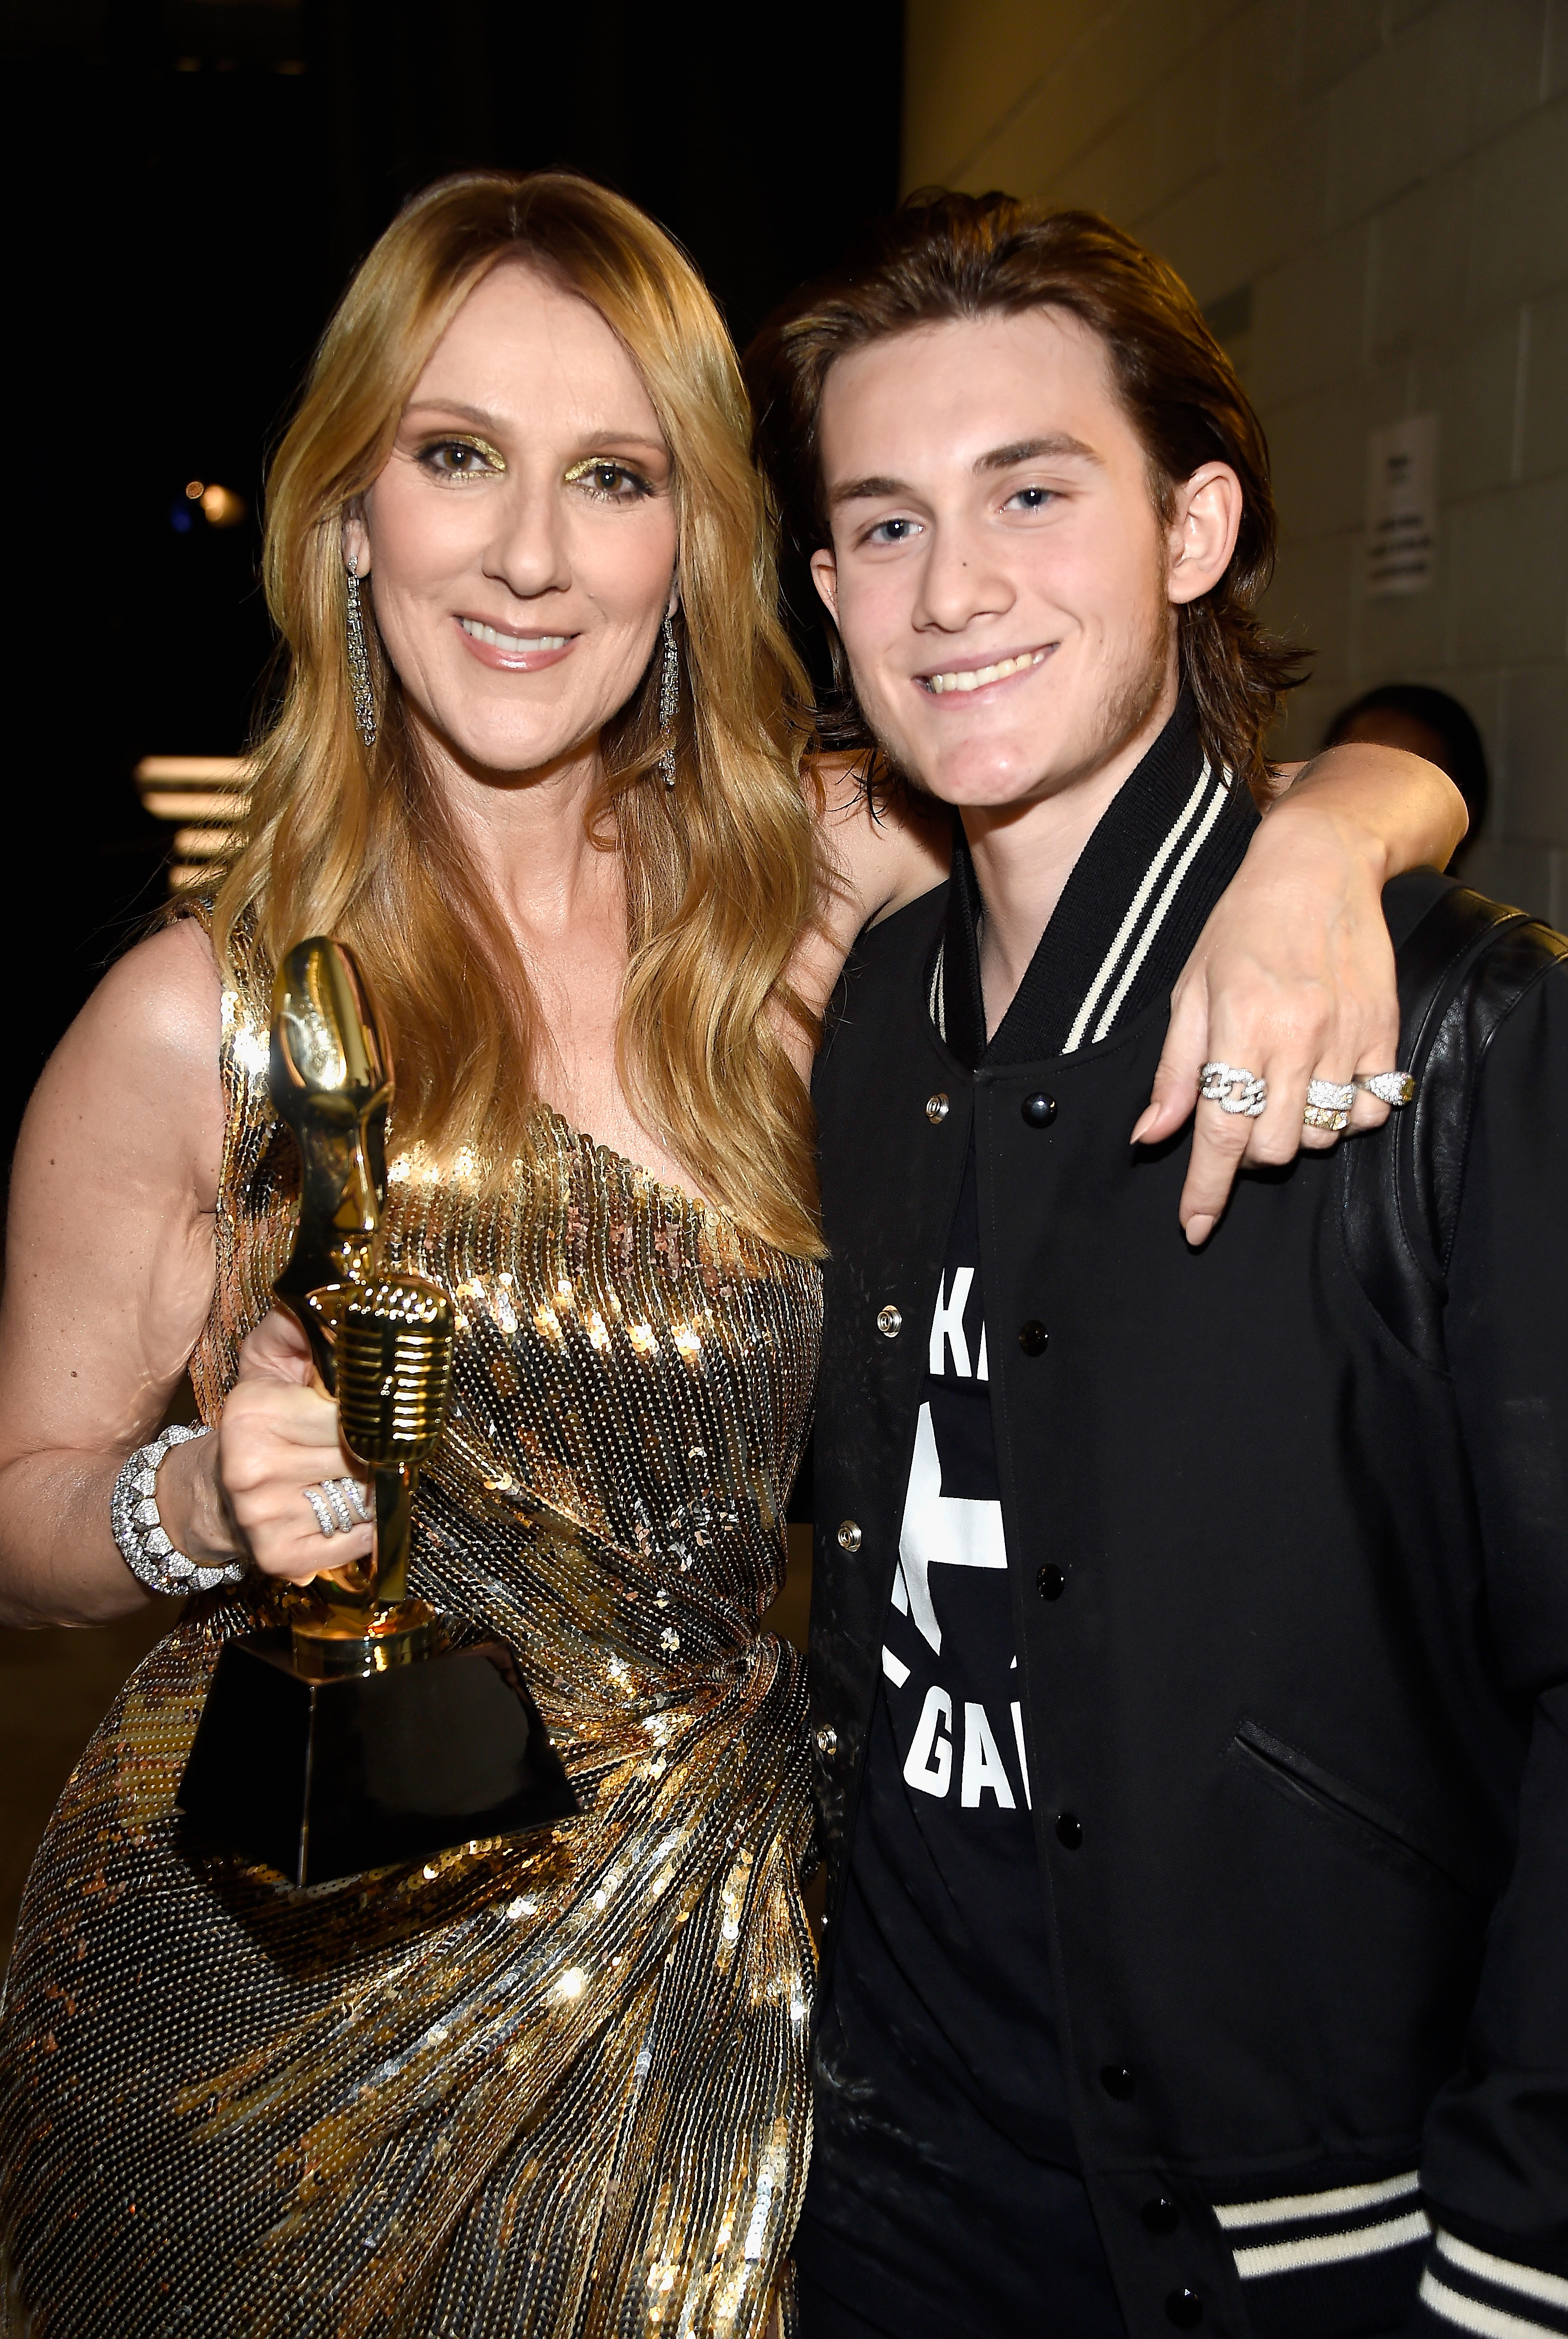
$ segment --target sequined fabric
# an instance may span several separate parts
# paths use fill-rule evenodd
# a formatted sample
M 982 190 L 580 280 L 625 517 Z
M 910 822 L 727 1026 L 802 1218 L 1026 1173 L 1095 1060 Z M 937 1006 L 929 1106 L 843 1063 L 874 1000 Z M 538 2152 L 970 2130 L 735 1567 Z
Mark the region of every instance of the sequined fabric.
M 6 2332 L 28 2339 L 144 2339 L 144 2334 L 760 2334 L 798 2206 L 810 2134 L 804 2043 L 813 1950 L 797 1890 L 810 1831 L 801 1661 L 757 1622 L 783 1579 L 782 1503 L 807 1420 L 820 1323 L 819 1276 L 543 1115 L 537 1165 L 481 1200 L 477 1161 L 392 1158 L 389 1255 L 444 1282 L 459 1308 L 454 1410 L 443 1447 L 420 1485 L 411 1589 L 510 1640 L 586 1806 L 583 1817 L 535 1836 L 300 1895 L 244 1867 L 181 1850 L 172 1803 L 219 1647 L 255 1620 L 244 1594 L 198 1602 L 130 1680 L 68 1784 L 30 1880 L 8 1983 L 0 2070 Z M 292 1154 L 267 1104 L 265 985 L 247 972 L 224 1002 L 223 1071 L 230 1110 L 218 1220 L 218 1298 L 192 1369 L 203 1415 L 215 1416 L 291 1235 Z

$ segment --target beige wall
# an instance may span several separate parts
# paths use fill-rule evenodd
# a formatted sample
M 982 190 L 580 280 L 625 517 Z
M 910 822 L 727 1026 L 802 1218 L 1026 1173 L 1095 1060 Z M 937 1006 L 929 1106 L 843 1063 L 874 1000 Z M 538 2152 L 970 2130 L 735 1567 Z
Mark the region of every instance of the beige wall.
M 1568 924 L 1568 0 L 908 0 L 904 182 L 1010 191 L 1100 208 L 1170 260 L 1215 316 L 1268 428 L 1285 537 L 1268 617 L 1319 654 L 1278 744 L 1307 753 L 1335 707 L 1372 683 L 1431 680 L 1462 698 L 1479 722 L 1492 762 L 1494 803 L 1471 881 Z M 1429 410 L 1439 414 L 1437 546 L 1433 586 L 1402 599 L 1370 598 L 1363 584 L 1369 432 Z

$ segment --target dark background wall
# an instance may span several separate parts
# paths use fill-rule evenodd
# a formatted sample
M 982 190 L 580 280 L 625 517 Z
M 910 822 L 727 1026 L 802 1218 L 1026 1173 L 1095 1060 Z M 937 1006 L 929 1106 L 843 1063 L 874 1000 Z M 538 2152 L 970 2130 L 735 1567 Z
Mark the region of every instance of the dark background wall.
M 703 269 L 741 343 L 794 282 L 830 261 L 859 219 L 892 202 L 897 190 L 902 12 L 896 0 L 811 0 L 747 12 L 593 0 L 548 11 L 497 0 L 7 0 L 0 9 L 0 125 L 16 340 L 9 363 L 7 627 L 12 710 L 4 802 L 7 928 L 28 969 L 25 1009 L 12 1006 L 0 1110 L 0 1160 L 7 1162 L 21 1108 L 44 1056 L 105 962 L 162 897 L 167 833 L 142 814 L 129 774 L 143 754 L 232 754 L 245 743 L 271 643 L 257 582 L 261 479 L 318 333 L 350 271 L 409 192 L 455 167 L 575 165 L 644 203 L 680 238 Z M 183 495 L 190 479 L 222 482 L 247 500 L 244 522 L 215 529 Z

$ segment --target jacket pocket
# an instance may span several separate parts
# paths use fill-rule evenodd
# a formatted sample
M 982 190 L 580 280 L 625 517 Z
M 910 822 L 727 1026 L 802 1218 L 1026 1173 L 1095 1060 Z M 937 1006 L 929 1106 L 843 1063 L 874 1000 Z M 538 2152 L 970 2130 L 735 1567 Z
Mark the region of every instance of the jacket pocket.
M 1408 1829 L 1373 1800 L 1249 1720 L 1242 1720 L 1227 1751 L 1228 1757 L 1285 1798 L 1405 1874 L 1471 1896 L 1490 1898 L 1490 1889 L 1466 1870 L 1468 1864 L 1451 1853 L 1444 1857 L 1415 1841 Z

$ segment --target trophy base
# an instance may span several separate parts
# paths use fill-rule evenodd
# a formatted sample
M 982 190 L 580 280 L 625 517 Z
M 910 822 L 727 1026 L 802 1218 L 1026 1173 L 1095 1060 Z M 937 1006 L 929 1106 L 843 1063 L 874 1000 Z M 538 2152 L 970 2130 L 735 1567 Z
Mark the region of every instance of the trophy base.
M 423 1659 L 436 1653 L 441 1645 L 440 1620 L 434 1610 L 422 1601 L 409 1600 L 371 1609 L 369 1614 L 346 1607 L 301 1604 L 301 1613 L 291 1619 L 292 1648 L 300 1671 L 310 1678 L 367 1674 Z
M 572 1817 L 582 1809 L 509 1650 L 495 1641 L 450 1649 L 376 1671 L 330 1673 L 296 1651 L 288 1630 L 272 1630 L 229 1641 L 220 1655 L 177 1798 L 189 1826 L 202 1841 L 273 1868 L 297 1887 L 322 1884 L 424 1858 L 469 1841 L 509 1835 Z

